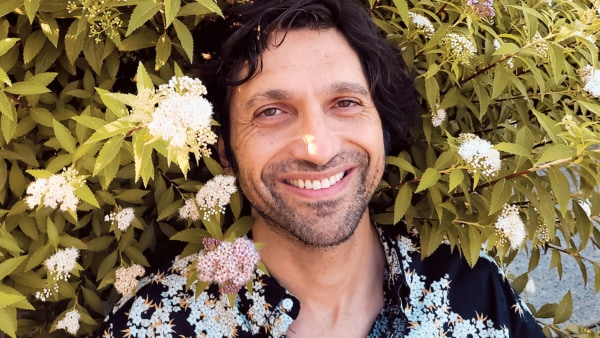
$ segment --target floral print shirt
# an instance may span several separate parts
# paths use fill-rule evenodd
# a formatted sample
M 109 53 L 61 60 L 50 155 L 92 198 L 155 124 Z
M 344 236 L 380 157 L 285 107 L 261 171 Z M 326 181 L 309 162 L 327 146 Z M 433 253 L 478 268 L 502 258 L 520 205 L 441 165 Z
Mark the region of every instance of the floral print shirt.
M 514 292 L 504 274 L 489 256 L 482 254 L 476 265 L 471 269 L 457 250 L 451 251 L 449 246 L 443 244 L 433 255 L 421 260 L 416 238 L 406 233 L 404 226 L 377 226 L 387 260 L 384 279 L 384 306 L 374 322 L 368 337 L 545 337 L 526 306 Z M 135 295 L 121 299 L 110 312 L 98 333 L 99 337 L 285 337 L 289 326 L 298 315 L 301 303 L 273 278 L 257 269 L 250 289 L 243 287 L 232 302 L 213 285 L 195 296 L 193 283 L 188 291 L 186 285 L 189 268 L 195 257 L 176 259 L 168 269 L 154 273 L 140 280 Z

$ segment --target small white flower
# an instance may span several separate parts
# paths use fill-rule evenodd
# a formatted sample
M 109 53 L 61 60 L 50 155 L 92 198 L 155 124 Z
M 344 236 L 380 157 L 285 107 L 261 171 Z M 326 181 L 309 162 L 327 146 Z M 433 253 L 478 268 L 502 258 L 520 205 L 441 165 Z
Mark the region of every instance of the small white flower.
M 432 124 L 434 127 L 438 127 L 442 125 L 442 123 L 446 120 L 447 116 L 445 109 L 437 109 L 437 110 L 433 112 L 431 118 Z
M 540 53 L 543 58 L 547 58 L 548 56 L 548 51 L 549 47 L 547 43 L 538 41 L 543 41 L 543 38 L 539 32 L 536 32 L 532 39 L 532 42 L 539 42 L 535 44 L 535 49 Z
M 441 41 L 442 45 L 446 47 L 451 57 L 457 60 L 463 64 L 469 64 L 470 59 L 477 54 L 477 49 L 475 45 L 471 40 L 464 36 L 454 33 L 448 33 Z
M 429 39 L 434 35 L 435 31 L 435 29 L 430 20 L 426 17 L 420 14 L 412 12 L 407 13 L 411 19 L 413 24 L 419 29 L 422 30 L 425 37 Z
M 458 141 L 459 143 L 458 153 L 466 163 L 470 172 L 475 173 L 479 172 L 487 176 L 494 176 L 501 170 L 501 163 L 500 154 L 498 150 L 493 149 L 493 145 L 488 141 L 484 140 L 473 134 L 468 133 L 464 133 L 459 135 Z
M 45 265 L 47 269 L 51 274 L 55 275 L 58 279 L 67 280 L 73 270 L 76 266 L 79 255 L 79 250 L 74 247 L 58 250 L 55 254 L 51 256 L 45 261 Z
M 186 200 L 184 206 L 179 209 L 180 216 L 185 219 L 190 219 L 194 221 L 200 219 L 200 212 L 202 212 L 204 218 L 207 219 L 211 216 L 216 214 L 219 212 L 224 212 L 223 208 L 229 203 L 232 194 L 234 194 L 237 190 L 235 183 L 235 177 L 228 175 L 217 175 L 206 183 L 197 193 L 195 199 Z
M 124 232 L 128 229 L 135 217 L 135 211 L 132 207 L 128 207 L 123 209 L 119 213 L 112 212 L 105 216 L 105 221 L 110 222 L 117 221 L 117 227 L 120 231 Z
M 580 71 L 581 78 L 584 85 L 583 89 L 591 94 L 592 96 L 600 98 L 600 69 L 594 69 L 592 66 L 588 65 L 583 68 Z
M 80 314 L 77 309 L 73 309 L 68 312 L 65 315 L 62 319 L 58 321 L 56 328 L 59 329 L 63 329 L 72 335 L 76 335 L 80 327 L 80 323 L 79 322 L 80 318 Z
M 502 211 L 495 224 L 496 229 L 509 243 L 511 248 L 515 250 L 519 248 L 526 238 L 526 232 L 525 225 L 519 215 L 518 207 L 513 205 L 505 204 Z
M 138 282 L 137 278 L 143 276 L 145 271 L 143 267 L 139 264 L 135 264 L 129 267 L 122 267 L 118 268 L 115 272 L 115 281 L 114 286 L 117 291 L 121 294 L 126 297 L 133 295 Z
M 32 182 L 28 187 L 26 193 L 29 195 L 25 197 L 25 201 L 31 209 L 39 205 L 43 205 L 55 209 L 60 205 L 60 211 L 75 211 L 79 202 L 79 198 L 75 194 L 75 190 L 82 184 L 82 180 L 77 175 L 77 171 L 71 168 L 67 168 L 61 174 L 54 174 L 47 178 L 39 178 Z
M 525 293 L 530 294 L 535 293 L 536 289 L 535 283 L 533 279 L 530 277 L 528 277 L 528 279 L 524 289 Z

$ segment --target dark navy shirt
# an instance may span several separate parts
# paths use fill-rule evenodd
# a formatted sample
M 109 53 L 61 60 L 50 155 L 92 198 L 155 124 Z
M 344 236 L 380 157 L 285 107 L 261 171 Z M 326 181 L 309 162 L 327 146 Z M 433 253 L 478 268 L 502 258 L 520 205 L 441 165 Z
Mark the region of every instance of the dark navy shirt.
M 544 337 L 541 329 L 525 305 L 511 287 L 505 275 L 492 258 L 483 253 L 475 266 L 471 268 L 455 249 L 452 253 L 448 245 L 441 245 L 433 255 L 421 260 L 417 237 L 406 233 L 404 225 L 390 226 L 377 225 L 387 262 L 384 279 L 384 306 L 374 322 L 368 337 Z M 244 287 L 239 292 L 232 307 L 228 297 L 220 293 L 214 284 L 198 295 L 194 295 L 195 286 L 185 289 L 190 266 L 197 257 L 193 255 L 182 259 L 176 259 L 170 267 L 141 279 L 134 296 L 121 299 L 107 317 L 99 333 L 100 337 L 284 337 L 288 328 L 300 311 L 300 302 L 274 279 L 257 268 L 251 290 Z

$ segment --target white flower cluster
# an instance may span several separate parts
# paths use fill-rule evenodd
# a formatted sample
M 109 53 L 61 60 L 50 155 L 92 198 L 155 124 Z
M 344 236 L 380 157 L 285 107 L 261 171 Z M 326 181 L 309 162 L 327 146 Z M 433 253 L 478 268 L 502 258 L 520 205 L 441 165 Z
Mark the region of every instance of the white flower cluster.
M 168 84 L 160 85 L 156 93 L 158 98 L 157 106 L 152 115 L 152 119 L 148 125 L 149 134 L 168 142 L 170 148 L 187 150 L 195 153 L 199 151 L 204 156 L 211 155 L 208 145 L 216 143 L 217 136 L 211 129 L 213 109 L 211 104 L 202 96 L 206 94 L 206 89 L 200 80 L 185 76 L 181 77 L 173 77 Z
M 134 264 L 129 267 L 122 267 L 118 268 L 115 272 L 115 281 L 114 286 L 117 291 L 125 297 L 129 297 L 132 296 L 138 283 L 137 278 L 143 276 L 145 272 L 144 268 L 138 264 Z
M 186 200 L 184 205 L 179 210 L 181 218 L 195 221 L 201 219 L 201 211 L 203 219 L 207 219 L 211 216 L 224 211 L 223 207 L 225 207 L 229 202 L 232 194 L 234 194 L 237 190 L 235 183 L 235 177 L 228 175 L 217 175 L 206 183 L 197 193 L 194 199 L 190 199 Z
M 60 203 L 60 211 L 75 211 L 79 202 L 79 198 L 75 195 L 75 191 L 82 183 L 82 179 L 78 178 L 78 171 L 72 168 L 68 168 L 59 174 L 54 174 L 47 178 L 38 178 L 29 185 L 26 192 L 29 195 L 25 197 L 25 201 L 31 209 L 39 205 L 45 206 L 56 209 Z
M 588 92 L 595 97 L 600 98 L 600 69 L 594 69 L 592 66 L 588 65 L 583 68 L 580 71 L 581 78 L 584 85 L 583 89 Z
M 470 59 L 477 54 L 477 49 L 473 41 L 465 36 L 454 33 L 448 33 L 441 41 L 442 45 L 446 47 L 449 52 L 450 56 L 458 61 L 463 64 L 469 64 Z
M 539 41 L 543 41 L 543 38 L 539 32 L 536 32 L 532 39 L 532 42 L 536 43 L 535 46 L 536 51 L 540 53 L 543 58 L 547 58 L 548 56 L 548 51 L 549 47 L 547 43 Z
M 79 255 L 79 250 L 72 247 L 71 248 L 61 249 L 47 259 L 44 264 L 51 279 L 60 280 L 68 280 L 72 271 L 76 266 Z M 47 287 L 43 288 L 42 291 L 38 291 L 34 294 L 36 298 L 44 302 L 53 295 L 54 292 L 58 292 L 58 283 L 53 283 L 51 289 Z
M 80 327 L 80 323 L 79 322 L 80 318 L 80 314 L 77 309 L 73 309 L 68 312 L 65 315 L 62 319 L 57 322 L 56 329 L 62 329 L 66 331 L 72 335 L 76 335 Z
M 434 127 L 438 127 L 442 125 L 442 123 L 446 120 L 447 116 L 445 109 L 440 109 L 436 107 L 436 109 L 432 114 L 431 118 L 432 124 Z
M 260 256 L 253 242 L 249 238 L 241 237 L 232 242 L 222 241 L 212 238 L 206 238 L 203 240 L 204 250 L 198 257 L 197 269 L 198 273 L 198 278 L 200 281 L 218 284 L 222 293 L 227 294 L 236 294 L 242 286 L 252 279 L 257 265 L 260 260 Z
M 479 172 L 487 176 L 494 176 L 501 170 L 501 162 L 499 150 L 494 149 L 492 144 L 488 141 L 484 140 L 473 134 L 469 133 L 463 133 L 459 135 L 458 140 L 459 144 L 458 153 L 467 164 L 469 172 L 473 173 L 477 173 Z
M 496 231 L 501 237 L 501 242 L 508 241 L 512 249 L 517 250 L 522 244 L 526 237 L 526 230 L 525 225 L 519 215 L 518 207 L 513 205 L 505 204 L 502 211 L 495 224 Z
M 413 24 L 419 29 L 423 31 L 424 36 L 429 39 L 434 35 L 435 31 L 435 29 L 430 20 L 426 17 L 420 14 L 412 12 L 407 13 L 411 19 Z
M 117 213 L 113 212 L 105 216 L 105 221 L 110 222 L 117 222 L 117 227 L 120 231 L 124 232 L 128 229 L 132 222 L 135 217 L 135 210 L 131 207 L 127 207 Z

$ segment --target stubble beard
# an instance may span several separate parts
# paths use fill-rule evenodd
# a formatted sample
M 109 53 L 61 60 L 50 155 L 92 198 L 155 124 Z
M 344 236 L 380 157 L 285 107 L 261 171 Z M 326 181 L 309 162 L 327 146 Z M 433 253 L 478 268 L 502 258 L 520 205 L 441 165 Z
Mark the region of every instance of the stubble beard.
M 265 169 L 262 178 L 267 190 L 269 198 L 264 199 L 264 205 L 260 205 L 254 201 L 249 200 L 253 207 L 258 214 L 272 230 L 281 234 L 304 246 L 314 248 L 331 248 L 339 245 L 351 238 L 368 207 L 369 202 L 381 177 L 378 169 L 373 172 L 374 177 L 369 177 L 369 173 L 374 171 L 369 165 L 379 165 L 370 162 L 367 154 L 360 152 L 343 152 L 335 156 L 327 165 L 318 166 L 308 162 L 300 161 L 289 161 L 272 164 Z M 355 169 L 360 171 L 358 177 L 354 177 L 351 183 L 354 188 L 353 193 L 346 194 L 338 199 L 312 202 L 287 201 L 276 189 L 276 181 L 271 177 L 277 177 L 276 173 L 280 173 L 292 169 L 296 171 L 322 171 L 339 163 L 355 163 Z

